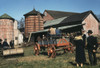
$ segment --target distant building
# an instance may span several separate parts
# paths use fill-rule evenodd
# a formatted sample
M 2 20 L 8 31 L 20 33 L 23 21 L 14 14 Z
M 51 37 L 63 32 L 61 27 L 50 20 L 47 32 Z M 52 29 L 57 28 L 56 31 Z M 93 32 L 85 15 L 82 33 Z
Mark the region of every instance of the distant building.
M 24 43 L 23 42 L 23 35 L 17 27 L 18 26 L 18 22 L 16 21 L 14 21 L 14 44 L 16 45 Z
M 34 32 L 39 31 L 44 29 L 43 26 L 43 14 L 42 14 L 34 9 L 33 10 L 28 13 L 27 13 L 23 16 L 25 16 L 25 37 L 28 38 L 30 32 Z

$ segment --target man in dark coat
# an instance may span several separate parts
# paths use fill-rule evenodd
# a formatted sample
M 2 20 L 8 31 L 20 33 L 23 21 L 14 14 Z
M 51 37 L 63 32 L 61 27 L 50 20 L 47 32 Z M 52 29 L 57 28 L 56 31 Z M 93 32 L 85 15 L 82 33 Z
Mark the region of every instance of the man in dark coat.
M 2 39 L 0 39 L 0 49 L 2 49 Z
M 7 44 L 7 39 L 5 39 L 3 43 L 3 49 L 8 49 L 9 47 L 8 42 Z
M 0 57 L 2 54 L 2 39 L 0 39 Z
M 82 30 L 82 35 L 84 46 L 85 48 L 86 42 L 86 37 L 85 30 Z
M 14 48 L 14 40 L 11 40 L 10 42 L 10 46 L 13 50 Z
M 87 47 L 88 51 L 89 59 L 91 65 L 96 65 L 97 63 L 96 52 L 96 48 L 97 50 L 98 45 L 96 37 L 92 36 L 92 32 L 93 34 L 92 30 L 88 30 L 88 35 L 89 37 L 87 39 Z

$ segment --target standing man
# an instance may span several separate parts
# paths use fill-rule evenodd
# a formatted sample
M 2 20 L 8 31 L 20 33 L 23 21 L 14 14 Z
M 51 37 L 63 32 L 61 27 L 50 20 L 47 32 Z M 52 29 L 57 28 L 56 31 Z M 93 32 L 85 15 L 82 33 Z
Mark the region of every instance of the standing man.
M 55 29 L 56 31 L 56 29 L 52 27 L 50 27 L 49 32 L 50 30 L 50 35 L 55 35 L 56 33 Z
M 84 47 L 85 47 L 86 43 L 86 37 L 85 30 L 82 30 L 82 35 Z
M 0 39 L 0 49 L 2 49 L 2 39 Z
M 14 48 L 14 40 L 11 40 L 10 42 L 10 46 L 13 50 Z
M 7 39 L 5 39 L 3 43 L 3 49 L 8 49 L 9 47 L 8 42 L 7 44 Z
M 60 28 L 59 30 L 57 26 L 56 30 L 56 34 L 57 36 L 61 36 L 61 33 Z
M 91 65 L 96 65 L 97 64 L 96 51 L 98 46 L 97 39 L 96 37 L 92 36 L 92 32 L 93 34 L 92 30 L 88 30 L 88 34 L 87 43 L 87 47 L 88 51 L 89 59 Z

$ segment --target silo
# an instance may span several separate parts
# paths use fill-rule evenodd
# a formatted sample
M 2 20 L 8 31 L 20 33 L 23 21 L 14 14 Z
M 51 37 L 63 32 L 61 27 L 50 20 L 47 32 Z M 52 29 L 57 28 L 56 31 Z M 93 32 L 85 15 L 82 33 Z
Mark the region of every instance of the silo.
M 42 14 L 34 9 L 33 10 L 28 13 L 27 13 L 23 16 L 25 16 L 25 37 L 28 38 L 30 32 L 34 32 L 38 31 L 43 30 L 43 14 Z
M 2 14 L 4 15 L 0 16 L 0 39 L 5 40 L 3 39 L 7 39 L 8 44 L 11 40 L 14 40 L 14 18 L 13 18 L 7 14 Z

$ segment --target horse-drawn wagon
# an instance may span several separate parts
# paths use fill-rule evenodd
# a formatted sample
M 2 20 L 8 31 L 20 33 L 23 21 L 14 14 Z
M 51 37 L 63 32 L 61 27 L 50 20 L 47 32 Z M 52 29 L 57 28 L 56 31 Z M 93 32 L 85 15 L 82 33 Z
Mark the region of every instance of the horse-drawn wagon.
M 43 48 L 45 50 L 46 48 L 48 56 L 53 58 L 56 57 L 56 52 L 61 50 L 65 51 L 63 52 L 69 51 L 73 52 L 73 47 L 72 43 L 68 42 L 65 38 L 57 37 L 53 38 L 49 39 L 51 38 L 47 39 L 47 41 L 43 41 L 42 39 L 42 44 L 39 44 L 37 41 L 35 45 L 34 44 L 34 49 L 35 55 L 39 55 L 40 52 Z

